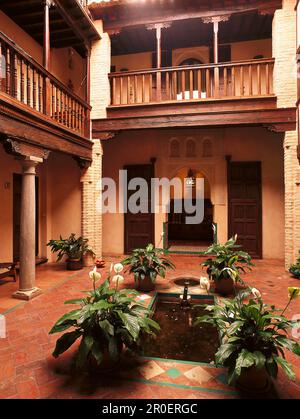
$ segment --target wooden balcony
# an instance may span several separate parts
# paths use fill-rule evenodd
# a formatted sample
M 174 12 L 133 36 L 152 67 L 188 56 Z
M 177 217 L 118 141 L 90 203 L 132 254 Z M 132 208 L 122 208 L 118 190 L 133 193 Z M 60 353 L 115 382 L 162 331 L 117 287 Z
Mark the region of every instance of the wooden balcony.
M 222 99 L 232 100 L 244 98 L 273 97 L 273 77 L 274 59 L 257 60 L 214 64 L 165 68 L 122 73 L 110 73 L 111 89 L 111 107 L 121 107 L 131 105 L 141 105 L 167 103 L 182 103 L 194 101 L 206 101 Z
M 52 133 L 58 137 L 78 143 L 90 147 L 90 123 L 90 106 L 81 98 L 74 93 L 3 34 L 0 32 L 0 96 L 1 112 L 8 116 L 13 116 L 20 122 L 30 122 L 37 128 L 48 130 L 49 137 Z M 15 134 L 6 123 L 4 133 Z M 23 132 L 20 124 L 16 130 L 17 137 Z M 71 147 L 70 153 L 78 154 L 76 147 Z M 59 148 L 66 151 L 62 143 Z M 25 135 L 29 130 L 24 130 Z M 53 148 L 58 148 L 54 144 Z
M 111 86 L 111 104 L 107 109 L 107 118 L 103 119 L 93 120 L 93 138 L 99 138 L 102 132 L 113 132 L 127 130 L 170 128 L 242 126 L 263 126 L 278 132 L 295 129 L 296 114 L 294 108 L 277 109 L 277 99 L 273 89 L 274 58 L 235 62 L 154 69 L 129 72 L 113 73 L 109 75 Z

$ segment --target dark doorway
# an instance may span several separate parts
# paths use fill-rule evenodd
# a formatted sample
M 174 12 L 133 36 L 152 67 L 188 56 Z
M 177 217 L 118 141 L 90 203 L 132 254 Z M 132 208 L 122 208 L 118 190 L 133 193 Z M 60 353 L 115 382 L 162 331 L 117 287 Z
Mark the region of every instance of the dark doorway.
M 144 165 L 135 165 L 125 166 L 123 170 L 127 170 L 127 176 L 128 184 L 132 178 L 142 178 L 146 180 L 148 184 L 148 197 L 147 202 L 148 214 L 141 213 L 133 214 L 128 211 L 125 214 L 125 253 L 128 254 L 137 248 L 144 248 L 150 243 L 154 243 L 154 214 L 151 210 L 151 180 L 154 176 L 154 164 L 146 164 Z M 127 191 L 127 203 L 129 199 L 136 191 Z
M 250 253 L 252 257 L 258 258 L 262 258 L 262 196 L 261 173 L 261 162 L 230 162 L 228 165 L 228 194 L 229 224 L 228 229 L 230 237 L 238 233 L 238 242 L 244 250 Z
M 21 201 L 22 179 L 22 174 L 13 174 L 13 258 L 14 262 L 18 262 L 20 257 L 20 231 Z M 36 198 L 36 257 L 38 254 L 39 249 L 38 245 L 39 229 L 38 230 L 39 222 L 38 212 L 39 204 L 38 206 L 39 198 L 39 194 L 38 179 L 36 176 L 35 180 Z

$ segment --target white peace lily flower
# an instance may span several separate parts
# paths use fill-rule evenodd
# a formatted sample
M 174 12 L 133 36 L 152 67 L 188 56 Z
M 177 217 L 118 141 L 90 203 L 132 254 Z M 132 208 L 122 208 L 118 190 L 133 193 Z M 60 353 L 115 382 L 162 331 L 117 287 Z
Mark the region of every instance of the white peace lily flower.
M 109 272 L 112 273 L 113 267 L 114 266 L 113 263 L 111 263 Z
M 101 274 L 98 272 L 97 271 L 97 267 L 95 266 L 93 270 L 89 272 L 89 275 L 90 279 L 91 279 L 96 282 L 97 280 L 98 282 L 101 278 Z
M 118 274 L 123 271 L 123 267 L 124 268 L 122 264 L 120 263 L 118 263 L 114 265 L 114 270 L 116 274 Z
M 210 287 L 210 281 L 205 277 L 201 277 L 200 280 L 200 288 L 203 289 L 207 290 L 207 292 L 209 291 Z
M 259 299 L 260 297 L 261 299 L 261 294 L 259 290 L 255 288 L 251 288 L 253 289 L 251 290 L 254 297 Z
M 124 277 L 122 275 L 116 274 L 118 275 L 113 276 L 112 281 L 113 283 L 117 283 L 119 284 L 123 282 L 124 281 Z

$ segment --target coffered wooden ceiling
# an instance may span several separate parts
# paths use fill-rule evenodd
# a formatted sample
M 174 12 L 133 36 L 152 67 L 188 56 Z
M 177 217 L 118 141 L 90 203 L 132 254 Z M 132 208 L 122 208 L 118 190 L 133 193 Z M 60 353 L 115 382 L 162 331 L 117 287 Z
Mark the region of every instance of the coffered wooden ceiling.
M 77 0 L 54 0 L 50 10 L 50 24 L 51 46 L 55 48 L 69 47 L 72 46 L 84 57 L 86 49 L 85 45 L 93 39 L 99 38 L 99 35 L 94 26 L 91 18 L 88 13 Z M 44 2 L 41 0 L 0 0 L 0 9 L 39 43 L 43 45 L 44 15 Z
M 272 36 L 272 24 L 273 16 L 268 14 L 264 15 L 257 13 L 250 13 L 248 14 L 233 15 L 228 21 L 220 23 L 219 36 L 220 43 L 225 44 L 235 42 L 271 38 Z M 203 45 L 212 45 L 213 39 L 213 32 L 212 25 L 203 23 L 200 19 L 190 19 L 188 20 L 182 20 L 173 22 L 170 28 L 163 30 L 162 39 L 162 45 L 163 49 L 171 49 L 193 47 Z M 120 33 L 111 37 L 112 45 L 112 54 L 117 55 L 151 51 L 155 51 L 155 31 L 148 31 L 145 26 L 140 26 L 136 27 L 122 29 Z

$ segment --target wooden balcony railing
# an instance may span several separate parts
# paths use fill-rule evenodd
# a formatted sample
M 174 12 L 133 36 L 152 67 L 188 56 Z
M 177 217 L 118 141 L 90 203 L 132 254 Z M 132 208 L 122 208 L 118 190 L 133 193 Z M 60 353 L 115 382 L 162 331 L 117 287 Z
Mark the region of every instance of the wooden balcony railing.
M 209 99 L 231 99 L 245 97 L 257 97 L 273 95 L 273 77 L 274 59 L 258 60 L 202 65 L 177 67 L 145 70 L 132 72 L 112 73 L 109 76 L 111 84 L 111 105 L 120 106 L 124 105 L 169 102 L 179 102 Z
M 3 34 L 0 31 L 0 94 L 3 93 L 16 100 L 22 104 L 42 114 L 51 118 L 54 122 L 63 126 L 73 131 L 82 136 L 89 138 L 89 132 L 90 106 L 82 99 L 74 93 L 22 50 Z

